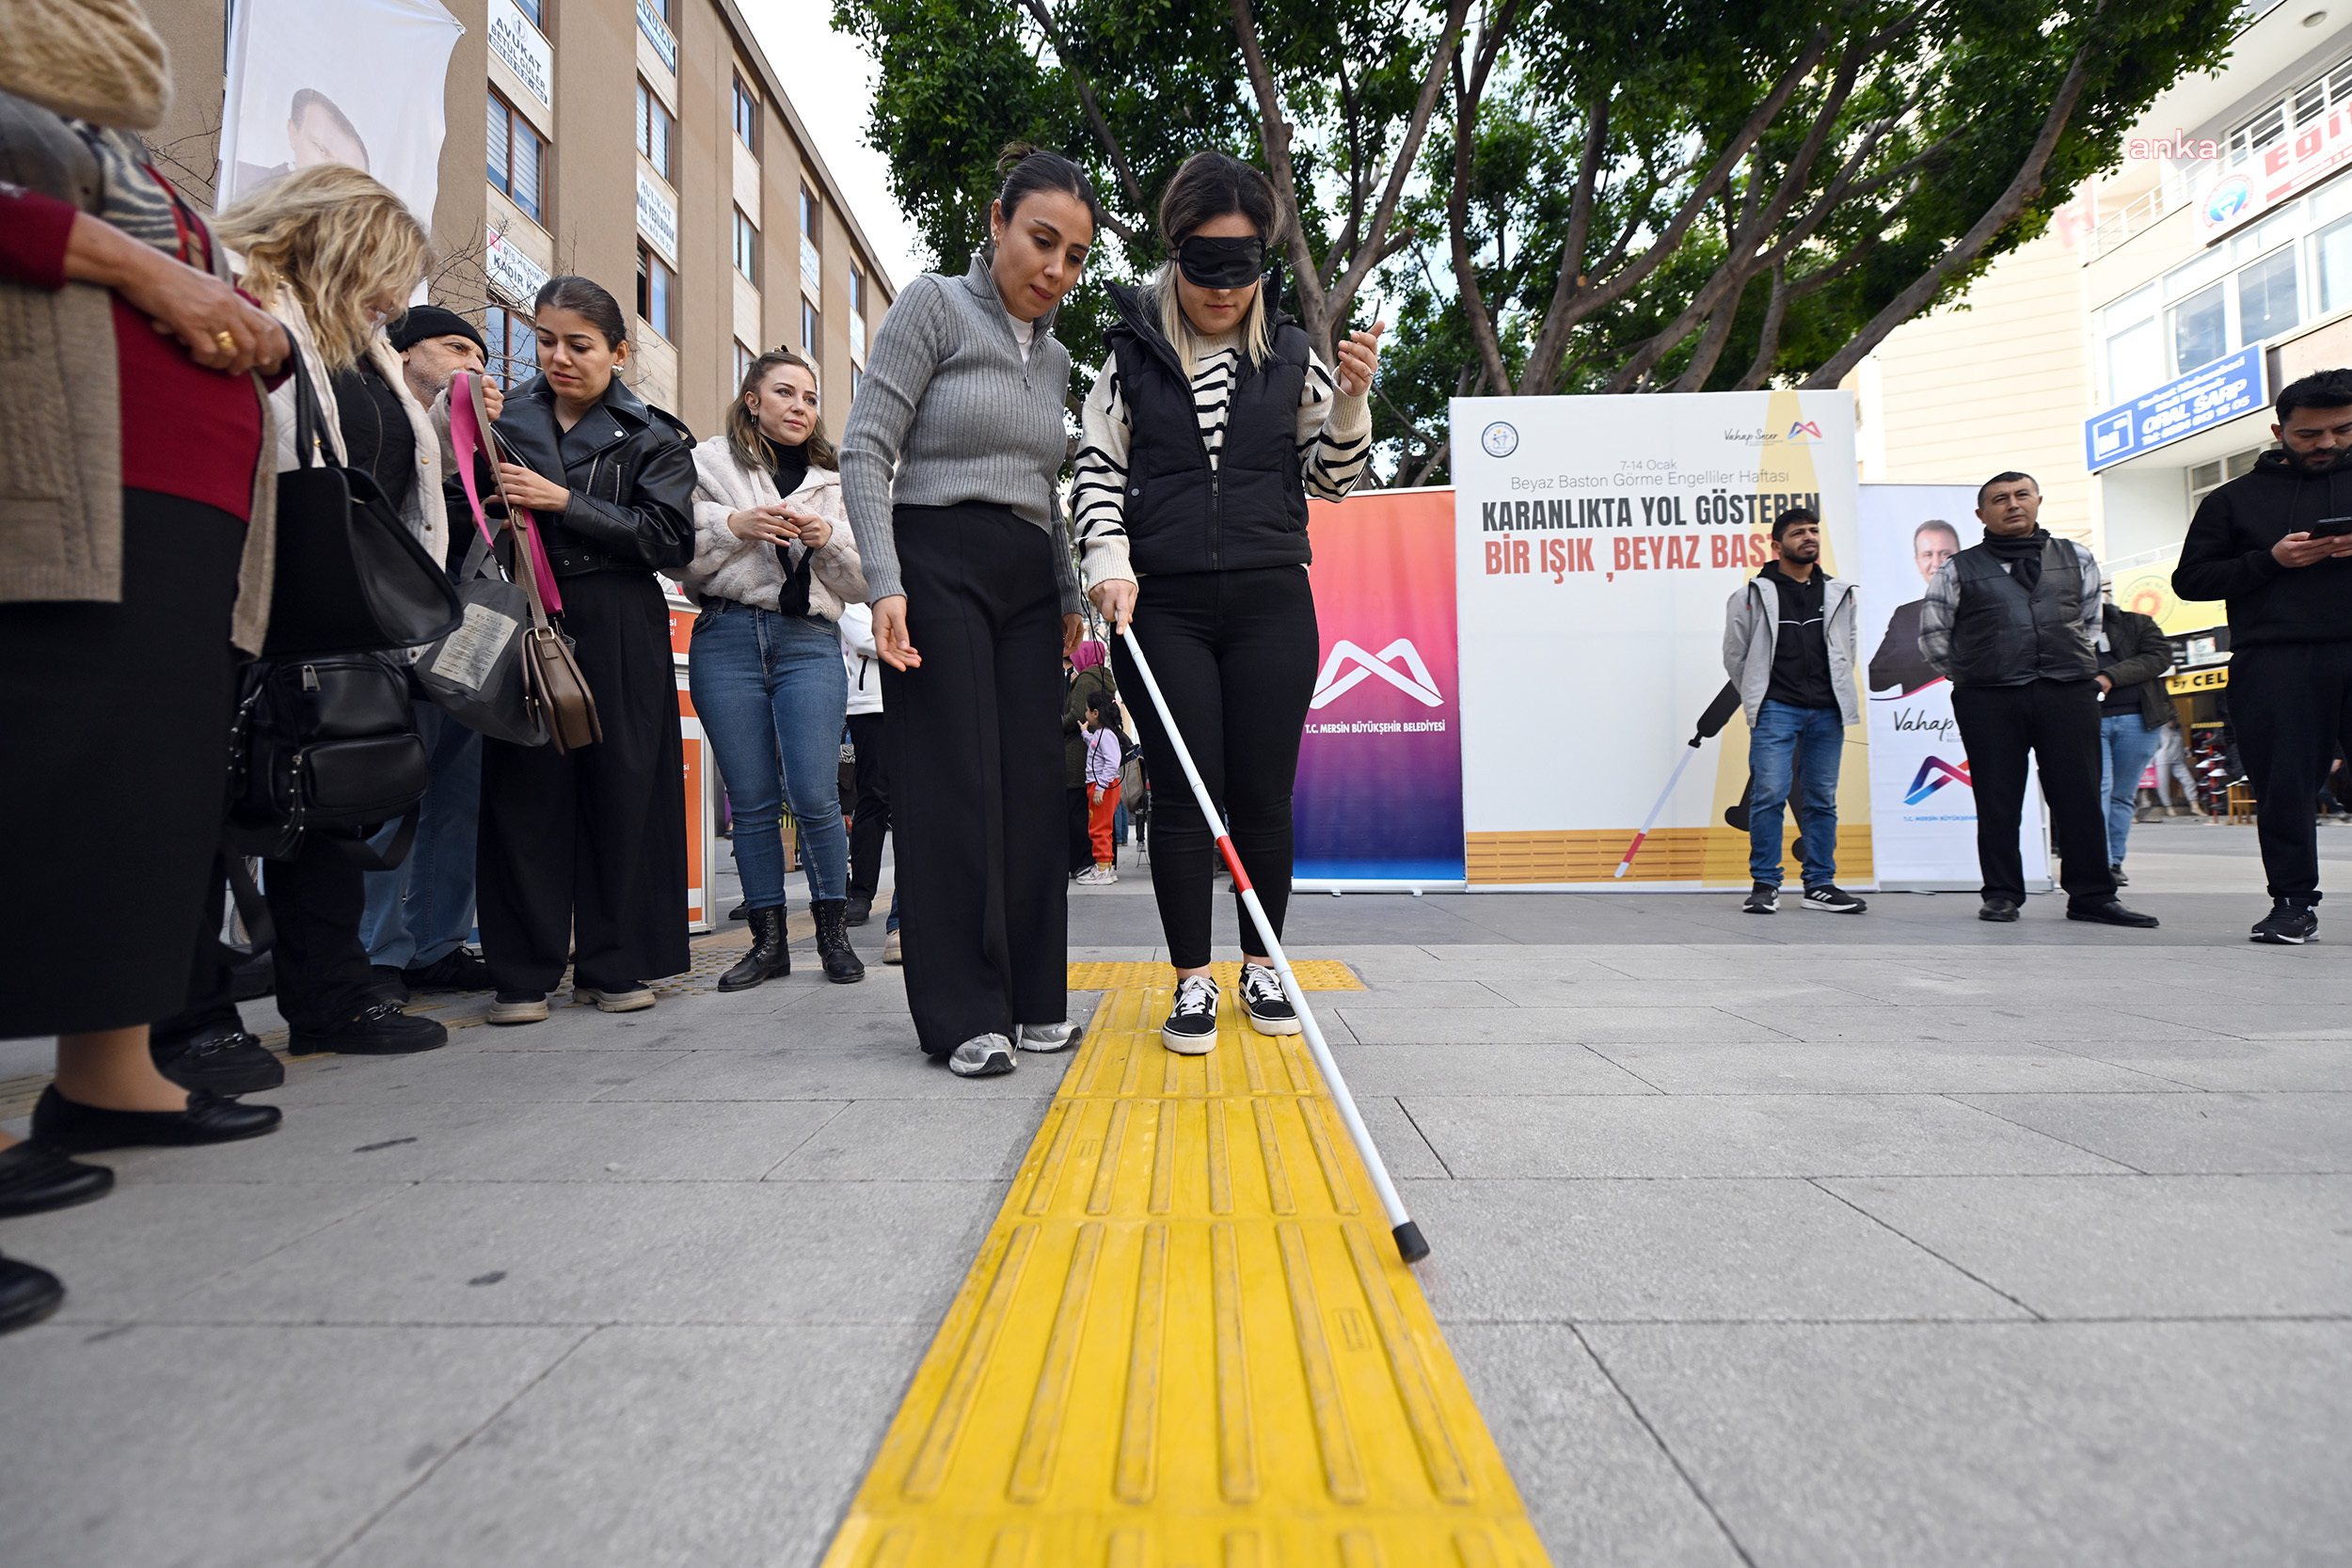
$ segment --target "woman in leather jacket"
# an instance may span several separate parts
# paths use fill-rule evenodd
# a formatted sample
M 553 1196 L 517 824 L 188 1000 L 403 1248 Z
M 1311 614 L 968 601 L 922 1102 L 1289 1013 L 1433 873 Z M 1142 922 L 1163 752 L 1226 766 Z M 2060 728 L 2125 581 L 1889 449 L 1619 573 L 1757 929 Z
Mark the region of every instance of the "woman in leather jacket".
M 485 957 L 498 992 L 487 1021 L 504 1025 L 541 1022 L 568 958 L 574 966 L 575 999 L 612 1012 L 650 1008 L 656 1000 L 647 981 L 688 969 L 682 748 L 667 606 L 655 571 L 677 572 L 692 556 L 691 498 L 695 483 L 691 435 L 672 415 L 643 403 L 617 375 L 629 355 L 623 314 L 610 293 L 582 277 L 557 277 L 541 289 L 534 305 L 540 376 L 508 397 L 495 432 L 514 461 L 497 466 L 505 493 L 538 519 L 563 602 L 560 619 L 596 705 L 602 739 L 568 752 L 485 740 L 478 856 L 478 905 Z

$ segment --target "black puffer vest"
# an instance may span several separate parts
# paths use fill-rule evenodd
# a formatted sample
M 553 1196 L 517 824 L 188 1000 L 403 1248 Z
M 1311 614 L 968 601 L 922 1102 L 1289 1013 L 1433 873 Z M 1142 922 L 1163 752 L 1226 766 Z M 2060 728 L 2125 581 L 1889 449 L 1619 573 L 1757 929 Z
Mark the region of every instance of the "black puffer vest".
M 2083 625 L 2080 571 L 2074 549 L 2066 541 L 2053 537 L 2043 545 L 2041 578 L 2029 594 L 1983 544 L 1962 551 L 1951 562 L 1959 579 L 1960 595 L 1952 627 L 1950 680 L 1954 686 L 1994 687 L 2018 686 L 2039 679 L 2068 681 L 2090 680 L 2096 673 L 2096 655 Z
M 1311 562 L 1303 473 L 1295 434 L 1310 356 L 1309 339 L 1293 320 L 1277 312 L 1270 318 L 1273 356 L 1262 366 L 1238 356 L 1218 464 L 1212 469 L 1188 380 L 1139 291 L 1114 284 L 1109 290 L 1120 318 L 1108 333 L 1132 428 L 1123 517 L 1133 568 L 1140 575 L 1195 573 L 1301 564 Z

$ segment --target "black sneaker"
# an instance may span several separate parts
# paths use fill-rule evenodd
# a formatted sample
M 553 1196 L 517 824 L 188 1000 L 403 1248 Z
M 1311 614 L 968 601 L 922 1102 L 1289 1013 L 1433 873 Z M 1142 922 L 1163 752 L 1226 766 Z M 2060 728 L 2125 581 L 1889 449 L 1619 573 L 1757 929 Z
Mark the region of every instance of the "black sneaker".
M 852 927 L 863 927 L 870 918 L 872 896 L 868 895 L 850 894 L 848 899 L 846 917 L 846 926 Z
M 1754 914 L 1772 914 L 1777 912 L 1778 889 L 1775 885 L 1756 880 L 1742 907 L 1742 911 Z
M 2318 928 L 2315 910 L 2311 906 L 2292 897 L 2276 898 L 2270 914 L 2251 927 L 2249 940 L 2271 944 L 2297 945 L 2316 939 Z
M 1273 1036 L 1302 1034 L 1303 1027 L 1281 986 L 1279 976 L 1271 966 L 1245 963 L 1241 971 L 1240 990 L 1246 1011 L 1252 1025 L 1260 1034 Z
M 1218 989 L 1213 978 L 1202 974 L 1180 978 L 1171 1013 L 1162 1028 L 1164 1043 L 1170 1051 L 1184 1054 L 1207 1054 L 1216 1044 Z
M 2129 885 L 2129 879 L 2120 863 L 2110 866 L 2111 876 L 2117 887 L 2121 888 Z
M 477 991 L 492 990 L 494 986 L 487 964 L 479 953 L 461 945 L 428 965 L 405 969 L 399 973 L 410 991 Z
M 1831 884 L 1804 889 L 1801 907 L 1816 911 L 1844 914 L 1858 914 L 1866 911 L 1867 907 L 1865 901 Z
M 289 1044 L 291 1053 L 397 1054 L 415 1053 L 437 1049 L 448 1044 L 447 1028 L 431 1019 L 405 1014 L 396 1003 L 376 1001 L 360 1011 L 357 1016 L 326 1031 L 293 1031 Z
M 254 1037 L 231 1022 L 209 1025 L 183 1038 L 151 1040 L 151 1053 L 157 1070 L 169 1081 L 190 1089 L 204 1088 L 225 1097 L 269 1090 L 284 1084 L 284 1064 Z
M 410 988 L 405 976 L 405 972 L 397 967 L 385 965 L 372 965 L 370 990 L 373 994 L 395 1004 L 403 1004 L 410 1000 Z

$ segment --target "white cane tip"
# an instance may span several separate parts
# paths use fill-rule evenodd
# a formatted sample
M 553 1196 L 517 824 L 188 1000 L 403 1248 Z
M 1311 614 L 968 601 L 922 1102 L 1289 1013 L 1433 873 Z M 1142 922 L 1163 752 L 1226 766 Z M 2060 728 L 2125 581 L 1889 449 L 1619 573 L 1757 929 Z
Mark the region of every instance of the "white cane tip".
M 1627 875 L 1629 866 L 1626 863 L 1622 863 L 1613 870 L 1613 879 L 1621 879 Z

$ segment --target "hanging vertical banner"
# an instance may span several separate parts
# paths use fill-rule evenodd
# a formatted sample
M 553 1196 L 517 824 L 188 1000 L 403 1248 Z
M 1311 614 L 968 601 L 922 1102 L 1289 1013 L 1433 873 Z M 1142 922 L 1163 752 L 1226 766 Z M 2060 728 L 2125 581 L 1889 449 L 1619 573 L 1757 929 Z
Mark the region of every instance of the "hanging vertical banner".
M 1859 649 L 1870 650 L 1866 673 L 1870 782 L 1879 884 L 1881 888 L 1963 891 L 1981 885 L 1976 844 L 1977 815 L 1967 756 L 1952 714 L 1949 684 L 1927 664 L 1918 650 L 1919 617 L 1928 579 L 1950 556 L 1981 541 L 1982 528 L 1974 513 L 1976 490 L 1969 485 L 1860 485 L 1861 577 L 1869 589 L 1860 599 Z M 2039 788 L 2031 788 L 2020 834 L 2028 890 L 2046 890 L 2051 877 Z
M 1459 708 L 1456 648 L 1453 497 L 1445 489 L 1364 492 L 1337 504 L 1311 499 L 1311 573 L 1321 653 L 1295 788 L 1295 885 L 1311 889 L 1460 886 L 1464 877 Z
M 236 0 L 230 19 L 216 203 L 220 207 L 293 169 L 328 162 L 358 167 L 389 187 L 429 229 L 437 190 L 437 166 L 444 135 L 443 95 L 449 56 L 464 28 L 437 0 Z
M 1455 399 L 1452 405 L 1468 882 L 1472 886 L 1587 889 L 1746 888 L 1749 836 L 1723 819 L 1747 788 L 1747 728 L 1736 713 L 1719 738 L 1690 747 L 1698 721 L 1726 683 L 1723 651 L 1726 602 L 1766 560 L 1772 515 L 1798 503 L 1813 507 L 1823 522 L 1822 569 L 1849 577 L 1857 559 L 1852 400 L 1846 391 Z M 1867 739 L 1860 726 L 1847 731 L 1838 793 L 1837 882 L 1867 889 L 1873 880 Z

